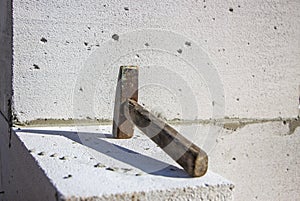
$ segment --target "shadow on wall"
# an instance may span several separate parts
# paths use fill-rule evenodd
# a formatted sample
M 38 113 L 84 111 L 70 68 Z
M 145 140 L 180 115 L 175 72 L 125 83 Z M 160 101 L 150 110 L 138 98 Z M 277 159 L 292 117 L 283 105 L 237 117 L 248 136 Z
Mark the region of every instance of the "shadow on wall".
M 103 139 L 108 138 L 113 138 L 112 134 L 95 133 L 87 132 L 60 131 L 50 130 L 39 130 L 24 129 L 16 131 L 19 132 L 44 135 L 56 135 L 63 136 L 83 145 L 93 149 L 112 158 L 128 164 L 137 168 L 149 174 L 153 175 L 169 177 L 184 178 L 188 178 L 190 177 L 184 170 L 177 167 L 164 162 L 123 147 L 106 141 Z M 89 139 L 89 141 L 82 141 L 83 137 L 85 139 Z

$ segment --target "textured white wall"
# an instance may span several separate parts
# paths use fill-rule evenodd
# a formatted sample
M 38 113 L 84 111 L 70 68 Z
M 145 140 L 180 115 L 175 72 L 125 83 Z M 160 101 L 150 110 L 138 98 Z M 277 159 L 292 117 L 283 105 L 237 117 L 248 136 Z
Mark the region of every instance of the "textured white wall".
M 244 118 L 262 118 L 293 117 L 297 115 L 298 99 L 298 87 L 300 79 L 300 2 L 296 0 L 219 1 L 176 0 L 164 1 L 143 0 L 133 1 L 108 1 L 22 0 L 14 0 L 14 23 L 14 111 L 19 121 L 28 121 L 40 118 L 66 119 L 71 118 L 97 118 L 112 119 L 113 103 L 118 69 L 119 65 L 134 64 L 140 65 L 140 101 L 167 119 L 205 119 L 218 116 L 212 114 L 216 108 L 216 115 Z

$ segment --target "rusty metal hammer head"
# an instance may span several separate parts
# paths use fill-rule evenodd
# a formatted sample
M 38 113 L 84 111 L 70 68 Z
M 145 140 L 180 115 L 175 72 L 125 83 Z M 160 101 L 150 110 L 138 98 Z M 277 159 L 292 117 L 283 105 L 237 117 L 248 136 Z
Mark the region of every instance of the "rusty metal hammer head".
M 128 111 L 126 100 L 131 99 L 138 101 L 138 74 L 139 68 L 136 66 L 121 66 L 119 70 L 118 80 L 116 90 L 113 123 L 113 136 L 119 139 L 123 139 L 132 138 L 134 130 L 134 126 L 132 122 L 128 119 L 128 115 L 126 115 L 126 110 Z

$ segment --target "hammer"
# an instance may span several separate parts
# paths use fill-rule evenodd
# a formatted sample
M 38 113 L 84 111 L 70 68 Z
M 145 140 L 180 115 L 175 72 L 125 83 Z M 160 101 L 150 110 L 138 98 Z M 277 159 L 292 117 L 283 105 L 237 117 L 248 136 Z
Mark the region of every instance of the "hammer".
M 138 127 L 138 128 L 169 155 L 173 159 L 192 177 L 198 177 L 202 176 L 207 172 L 208 164 L 208 157 L 206 153 L 196 145 L 183 136 L 168 124 L 158 118 L 138 103 L 138 67 L 134 66 L 121 66 L 120 68 L 116 93 L 114 113 L 113 134 L 114 137 L 119 139 L 130 138 L 133 136 L 134 126 Z

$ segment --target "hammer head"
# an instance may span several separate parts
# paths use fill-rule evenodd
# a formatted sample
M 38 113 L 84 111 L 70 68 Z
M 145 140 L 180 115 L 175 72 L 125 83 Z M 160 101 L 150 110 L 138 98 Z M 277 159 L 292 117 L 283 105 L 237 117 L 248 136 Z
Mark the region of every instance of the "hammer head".
M 119 70 L 118 80 L 116 90 L 113 123 L 113 136 L 119 139 L 123 139 L 132 138 L 134 130 L 134 126 L 132 122 L 127 118 L 130 118 L 128 114 L 127 100 L 132 99 L 138 102 L 138 72 L 139 68 L 136 66 L 121 66 Z

